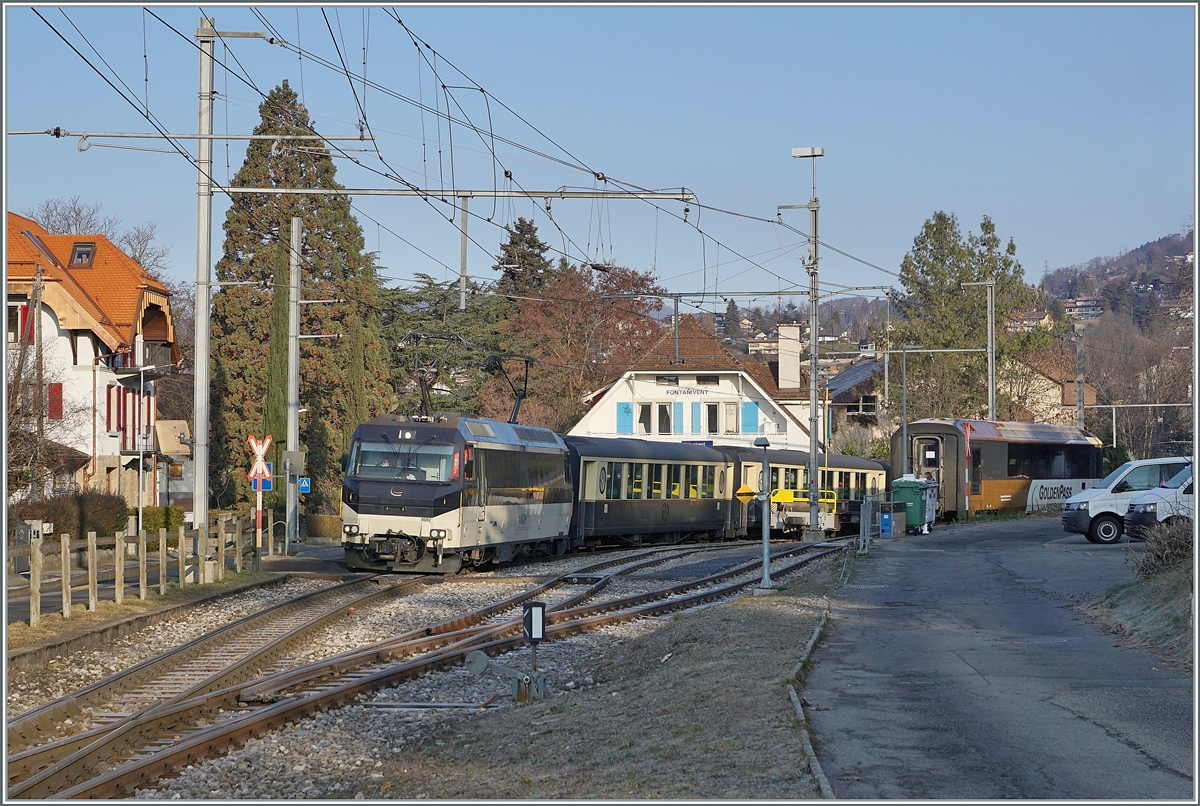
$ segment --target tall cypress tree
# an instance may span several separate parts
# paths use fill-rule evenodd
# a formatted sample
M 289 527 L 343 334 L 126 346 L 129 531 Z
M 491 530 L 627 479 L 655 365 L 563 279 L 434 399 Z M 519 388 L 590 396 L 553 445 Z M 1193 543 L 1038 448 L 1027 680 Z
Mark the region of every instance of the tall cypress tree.
M 352 214 L 348 196 L 237 194 L 224 222 L 225 239 L 222 256 L 216 266 L 217 280 L 225 283 L 250 281 L 264 285 L 227 285 L 214 296 L 211 335 L 213 368 L 212 401 L 214 488 L 221 506 L 249 500 L 250 488 L 241 469 L 250 465 L 246 437 L 264 423 L 268 399 L 286 400 L 286 384 L 270 376 L 268 342 L 286 357 L 287 339 L 271 332 L 271 308 L 275 292 L 286 300 L 287 282 L 268 288 L 279 265 L 286 266 L 291 217 L 300 216 L 303 226 L 301 285 L 303 298 L 337 301 L 303 306 L 300 334 L 349 335 L 349 321 L 357 319 L 363 331 L 361 359 L 354 358 L 349 338 L 302 340 L 300 355 L 300 405 L 308 411 L 300 417 L 300 449 L 308 451 L 307 468 L 314 489 L 302 504 L 308 512 L 336 512 L 340 498 L 340 456 L 348 449 L 347 436 L 365 408 L 367 416 L 392 407 L 386 359 L 378 318 L 381 293 L 373 255 L 366 253 L 362 229 Z M 250 140 L 245 161 L 232 181 L 233 186 L 340 189 L 330 153 L 319 141 L 294 141 Z M 285 79 L 259 107 L 261 120 L 254 134 L 313 134 L 307 111 Z M 351 360 L 362 360 L 362 374 L 349 370 Z M 280 443 L 287 437 L 283 432 L 272 436 Z M 351 382 L 359 386 L 352 395 Z

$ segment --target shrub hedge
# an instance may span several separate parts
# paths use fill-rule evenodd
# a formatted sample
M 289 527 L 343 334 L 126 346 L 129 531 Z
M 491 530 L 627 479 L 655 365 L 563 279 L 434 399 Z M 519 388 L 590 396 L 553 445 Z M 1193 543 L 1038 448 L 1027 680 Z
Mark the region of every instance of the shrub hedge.
M 120 495 L 95 491 L 81 493 L 61 495 L 35 502 L 23 502 L 9 507 L 7 540 L 11 545 L 15 535 L 15 522 L 19 520 L 30 520 L 53 523 L 55 535 L 68 534 L 74 539 L 84 538 L 90 530 L 102 536 L 110 536 L 125 528 L 127 507 L 124 498 Z

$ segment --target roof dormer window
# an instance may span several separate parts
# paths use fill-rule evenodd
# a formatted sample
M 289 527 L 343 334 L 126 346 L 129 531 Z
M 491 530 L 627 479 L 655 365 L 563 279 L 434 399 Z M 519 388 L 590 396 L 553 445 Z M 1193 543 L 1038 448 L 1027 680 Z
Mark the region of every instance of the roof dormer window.
M 94 243 L 75 243 L 73 249 L 69 266 L 72 268 L 90 268 L 92 265 L 96 247 Z

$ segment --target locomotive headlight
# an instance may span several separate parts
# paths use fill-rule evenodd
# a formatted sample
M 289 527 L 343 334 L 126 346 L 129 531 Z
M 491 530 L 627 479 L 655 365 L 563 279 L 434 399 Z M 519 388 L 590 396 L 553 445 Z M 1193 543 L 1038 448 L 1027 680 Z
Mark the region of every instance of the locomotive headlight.
M 347 524 L 342 527 L 345 534 L 351 535 L 355 535 L 359 534 L 359 526 L 356 524 Z
M 447 530 L 441 529 L 431 529 L 429 535 L 432 538 L 437 539 L 441 539 L 446 538 L 448 534 Z

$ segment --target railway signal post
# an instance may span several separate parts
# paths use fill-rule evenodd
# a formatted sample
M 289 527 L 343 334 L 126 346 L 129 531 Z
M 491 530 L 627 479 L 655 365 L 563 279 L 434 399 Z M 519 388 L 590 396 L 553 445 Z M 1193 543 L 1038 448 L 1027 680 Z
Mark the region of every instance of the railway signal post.
M 253 435 L 249 435 L 247 441 L 255 456 L 254 462 L 247 476 L 256 491 L 255 570 L 259 570 L 259 558 L 261 553 L 262 537 L 262 494 L 265 484 L 271 481 L 272 477 L 271 470 L 265 459 L 266 452 L 272 443 L 272 436 L 267 434 L 262 441 L 257 440 Z

